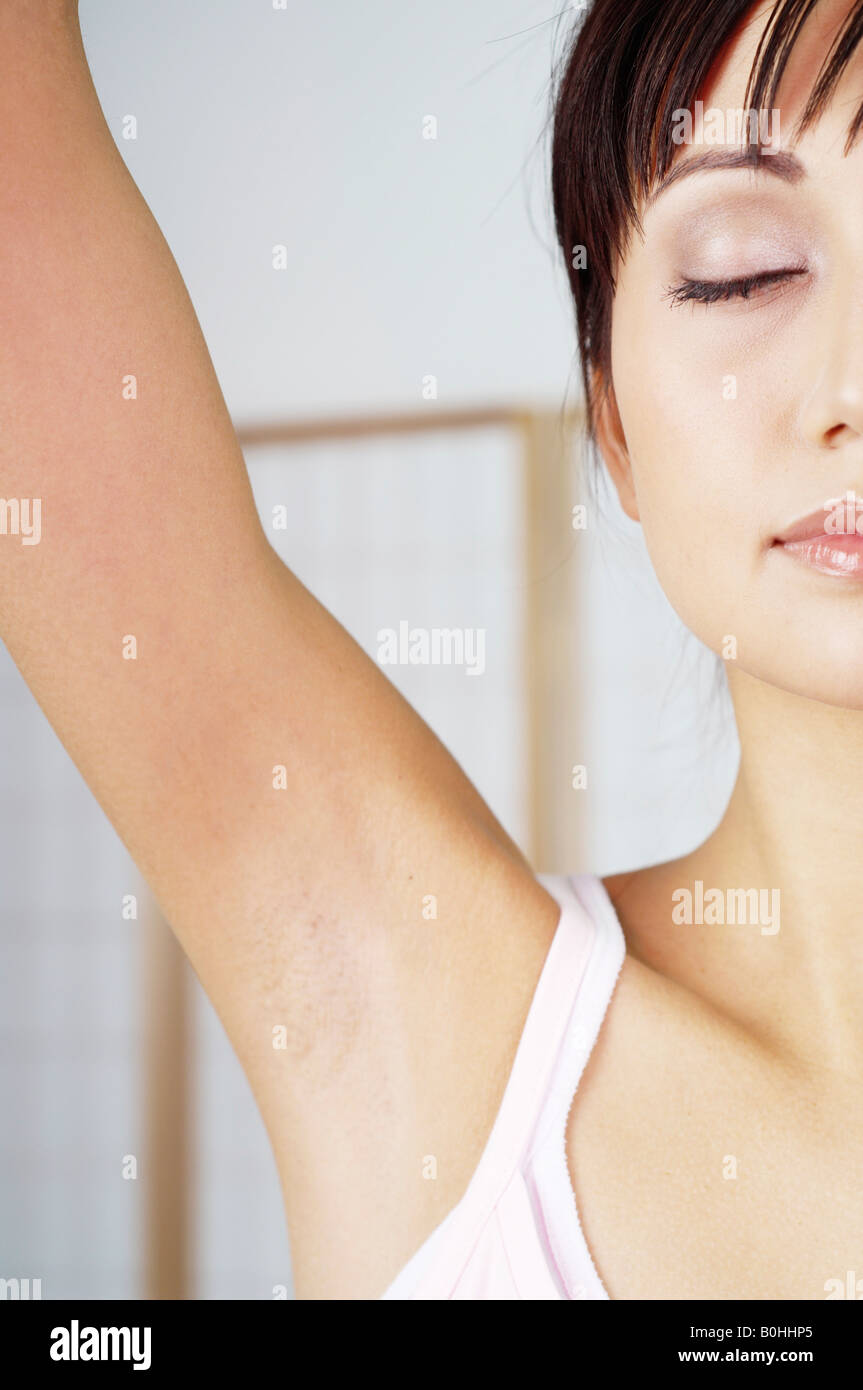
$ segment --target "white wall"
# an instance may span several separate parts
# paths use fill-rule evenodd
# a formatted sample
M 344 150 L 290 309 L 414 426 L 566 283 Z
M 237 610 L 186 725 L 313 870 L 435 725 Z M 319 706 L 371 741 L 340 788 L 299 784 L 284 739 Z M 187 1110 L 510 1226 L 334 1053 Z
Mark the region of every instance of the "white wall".
M 438 374 L 443 402 L 537 394 L 558 399 L 568 376 L 572 346 L 565 293 L 555 283 L 551 229 L 528 225 L 528 206 L 542 217 L 542 159 L 531 153 L 545 118 L 551 25 L 540 23 L 563 6 L 519 0 L 399 4 L 392 0 L 298 5 L 276 12 L 270 0 L 82 0 L 83 29 L 104 112 L 118 137 L 125 114 L 138 116 L 138 141 L 119 140 L 125 158 L 168 237 L 198 308 L 229 404 L 237 417 L 419 403 L 422 375 Z M 292 268 L 278 275 L 271 268 L 271 247 L 286 244 Z M 438 140 L 422 139 L 422 121 L 430 113 L 438 120 Z M 512 40 L 504 37 L 533 23 L 541 26 Z

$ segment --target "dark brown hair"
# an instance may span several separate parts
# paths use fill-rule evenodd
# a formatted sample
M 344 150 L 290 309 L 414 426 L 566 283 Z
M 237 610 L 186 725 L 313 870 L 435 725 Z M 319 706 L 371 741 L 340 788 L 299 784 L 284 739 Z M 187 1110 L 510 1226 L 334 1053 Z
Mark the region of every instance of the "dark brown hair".
M 617 256 L 624 256 L 633 228 L 640 230 L 637 203 L 669 169 L 675 149 L 672 112 L 691 109 L 713 64 L 755 7 L 752 0 L 593 0 L 577 24 L 554 96 L 551 177 L 556 232 L 565 260 L 574 303 L 589 432 L 594 431 L 596 407 L 611 384 L 611 314 Z M 773 109 L 781 76 L 805 21 L 819 0 L 775 0 L 750 71 L 744 102 L 745 110 Z M 796 128 L 800 134 L 818 118 L 863 35 L 863 0 L 856 0 L 826 57 Z M 849 130 L 846 155 L 863 124 L 863 105 L 859 107 Z M 764 156 L 750 132 L 748 150 L 755 164 Z M 585 269 L 573 266 L 575 246 L 585 247 Z M 594 388 L 593 371 L 599 372 L 599 394 Z

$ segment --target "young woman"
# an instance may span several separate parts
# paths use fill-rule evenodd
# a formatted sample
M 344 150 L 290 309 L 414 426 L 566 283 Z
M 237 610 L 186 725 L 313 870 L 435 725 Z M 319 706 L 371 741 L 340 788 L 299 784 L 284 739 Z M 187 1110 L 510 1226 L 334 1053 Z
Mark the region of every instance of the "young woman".
M 863 84 L 863 3 L 790 0 L 598 0 L 586 11 L 559 83 L 552 174 L 559 237 L 572 279 L 593 434 L 628 514 L 641 522 L 658 578 L 687 626 L 725 661 L 743 750 L 739 778 L 720 827 L 693 855 L 611 878 L 537 878 L 443 747 L 346 633 L 272 553 L 258 520 L 237 443 L 191 306 L 168 249 L 115 148 L 90 81 L 72 0 L 0 0 L 0 245 L 2 495 L 42 503 L 39 545 L 0 538 L 1 634 L 39 702 L 151 884 L 238 1051 L 268 1128 L 284 1193 L 299 1296 L 306 1298 L 823 1299 L 863 1265 L 863 869 L 863 537 L 830 521 L 834 501 L 863 494 L 863 149 L 856 141 Z M 701 100 L 705 109 L 779 112 L 777 147 L 673 134 Z M 741 900 L 770 910 L 732 927 L 719 908 Z M 287 767 L 288 790 L 273 788 L 276 764 Z

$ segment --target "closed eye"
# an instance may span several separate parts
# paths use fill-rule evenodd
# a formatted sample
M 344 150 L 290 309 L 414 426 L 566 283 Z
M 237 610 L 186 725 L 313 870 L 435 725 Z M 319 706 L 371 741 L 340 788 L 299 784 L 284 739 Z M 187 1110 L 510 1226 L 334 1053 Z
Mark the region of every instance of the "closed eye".
M 737 298 L 748 299 L 760 291 L 805 273 L 807 267 L 794 267 L 780 270 L 762 272 L 756 275 L 723 281 L 709 281 L 685 279 L 678 285 L 669 287 L 664 297 L 671 300 L 672 306 L 687 302 L 696 302 L 712 304 Z

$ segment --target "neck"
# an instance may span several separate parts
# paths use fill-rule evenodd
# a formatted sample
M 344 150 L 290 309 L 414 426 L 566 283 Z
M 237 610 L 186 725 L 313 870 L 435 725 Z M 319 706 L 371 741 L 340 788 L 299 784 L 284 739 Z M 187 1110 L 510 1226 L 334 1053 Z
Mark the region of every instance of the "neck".
M 642 952 L 645 959 L 710 997 L 710 1002 L 784 1057 L 815 1069 L 863 1076 L 863 712 L 832 707 L 782 692 L 733 669 L 729 675 L 741 746 L 740 774 L 719 829 L 694 854 L 651 871 L 656 923 L 669 916 L 672 891 L 678 887 L 720 890 L 714 901 L 727 904 L 734 891 L 758 890 L 761 908 L 778 909 L 778 925 L 728 925 L 711 925 L 673 926 Z
M 741 760 L 737 782 L 724 819 L 714 839 L 730 856 L 728 868 L 758 874 L 762 885 L 779 888 L 782 896 L 782 926 L 802 957 L 830 964 L 841 974 L 853 969 L 863 976 L 863 711 L 841 709 L 791 695 L 735 671 L 730 684 L 741 744 Z

